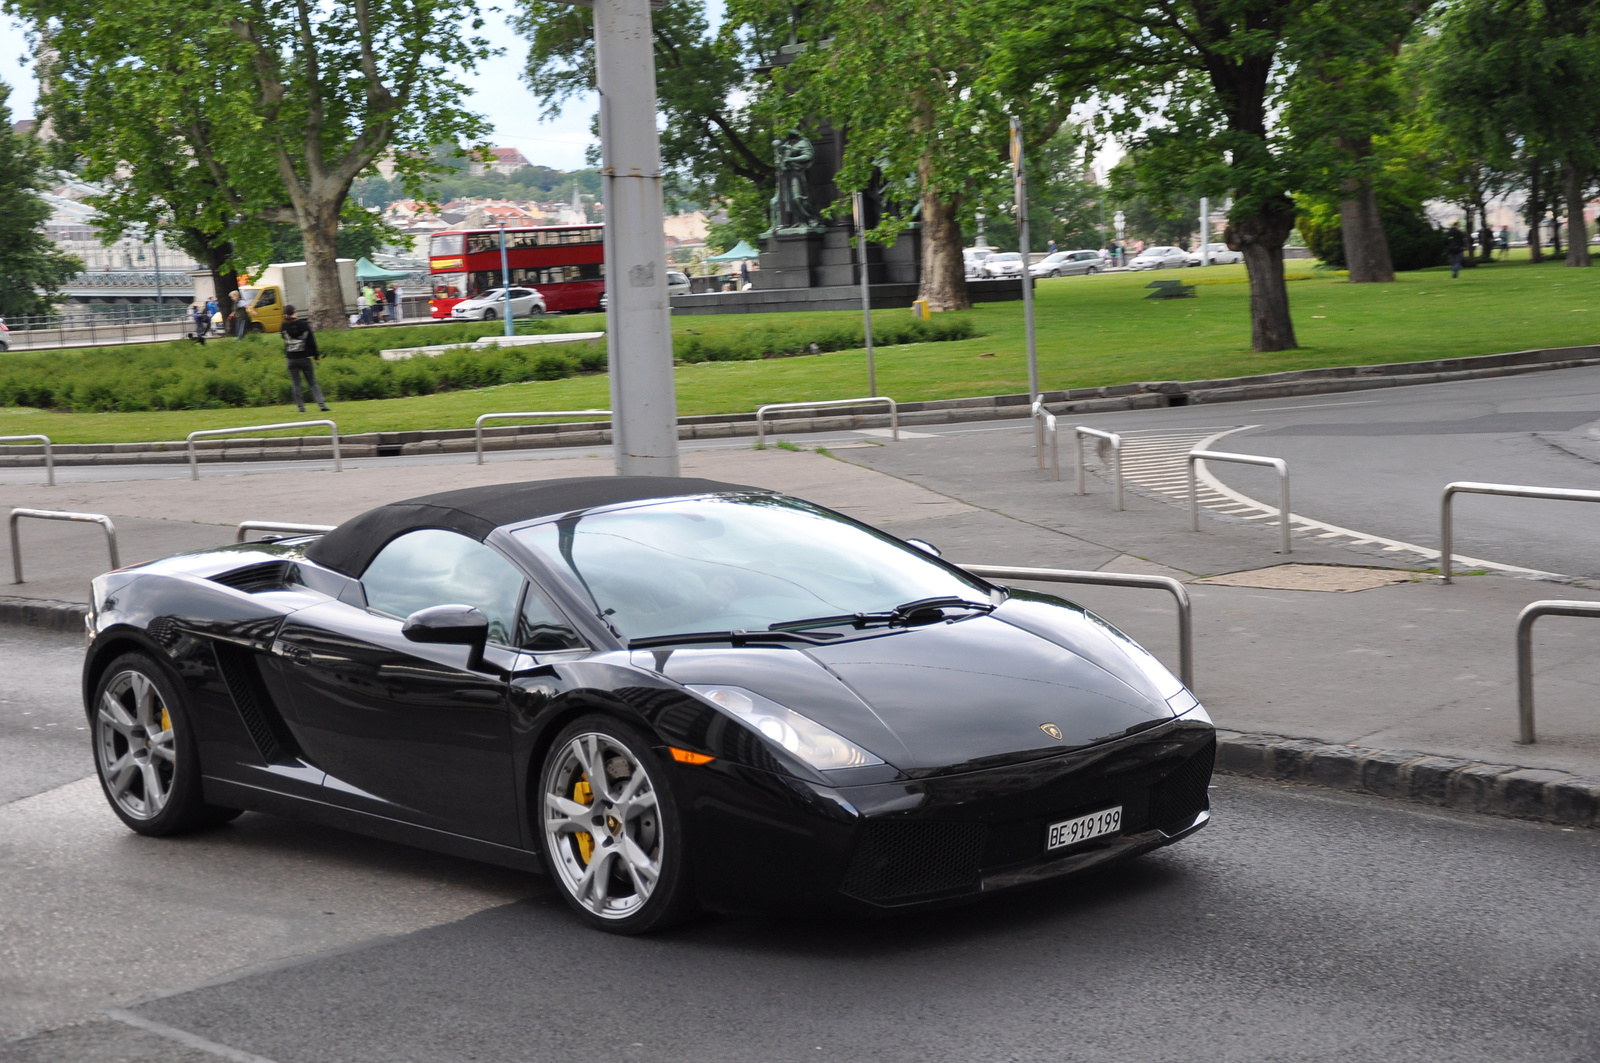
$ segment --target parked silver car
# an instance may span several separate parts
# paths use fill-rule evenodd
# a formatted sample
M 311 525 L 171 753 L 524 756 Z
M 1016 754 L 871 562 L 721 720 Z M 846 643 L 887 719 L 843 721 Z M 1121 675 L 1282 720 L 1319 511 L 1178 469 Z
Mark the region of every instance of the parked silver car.
M 1031 266 L 1030 271 L 1035 278 L 1095 274 L 1105 267 L 1097 250 L 1073 250 L 1071 251 L 1057 251 Z
M 1207 246 L 1209 253 L 1209 264 L 1215 265 L 1224 264 L 1237 264 L 1243 261 L 1242 252 L 1229 249 L 1225 243 L 1212 243 Z M 1188 254 L 1188 266 L 1202 266 L 1202 254 L 1199 249 Z
M 1023 267 L 1022 255 L 1018 252 L 1001 252 L 992 254 L 985 259 L 982 266 L 983 276 L 991 278 L 1020 277 Z
M 1129 267 L 1134 270 L 1147 270 L 1169 268 L 1183 268 L 1189 264 L 1189 253 L 1175 246 L 1157 246 L 1146 249 L 1129 262 Z
M 963 250 L 964 269 L 966 277 L 970 279 L 984 276 L 982 268 L 983 262 L 995 252 L 993 248 L 985 247 L 972 247 Z

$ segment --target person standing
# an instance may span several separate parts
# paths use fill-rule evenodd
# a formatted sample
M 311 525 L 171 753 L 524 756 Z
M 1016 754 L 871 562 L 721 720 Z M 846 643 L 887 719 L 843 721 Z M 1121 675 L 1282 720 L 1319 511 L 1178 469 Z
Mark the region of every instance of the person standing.
M 1509 226 L 1503 225 L 1498 234 L 1498 248 L 1502 259 L 1509 259 L 1510 241 Z
M 230 293 L 230 299 L 232 303 L 230 314 L 230 332 L 235 339 L 242 339 L 248 332 L 250 321 L 248 309 L 242 298 L 241 292 L 237 290 Z
M 401 289 L 397 286 L 392 284 L 387 287 L 386 296 L 390 321 L 396 323 L 402 321 Z
M 750 280 L 749 276 L 750 272 L 748 259 L 744 259 L 739 262 L 740 290 L 747 290 L 750 285 Z
M 364 284 L 360 292 L 360 324 L 372 324 L 372 310 L 374 302 L 373 291 L 370 284 Z
M 1457 278 L 1462 267 L 1463 257 L 1468 243 L 1466 235 L 1462 230 L 1459 221 L 1455 221 L 1445 233 L 1446 248 L 1448 252 L 1452 271 L 1452 277 Z
M 202 305 L 194 304 L 191 308 L 191 312 L 194 330 L 193 339 L 203 346 L 211 326 L 210 316 Z
M 315 376 L 314 360 L 320 357 L 314 332 L 308 323 L 297 318 L 294 305 L 286 305 L 283 310 L 282 335 L 293 400 L 299 412 L 305 412 L 302 379 L 309 385 L 311 396 L 324 413 L 329 410 Z

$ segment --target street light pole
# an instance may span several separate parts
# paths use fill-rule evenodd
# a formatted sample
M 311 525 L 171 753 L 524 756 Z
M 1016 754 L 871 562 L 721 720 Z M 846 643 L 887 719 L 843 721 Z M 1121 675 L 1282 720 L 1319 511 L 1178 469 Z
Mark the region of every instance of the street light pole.
M 1208 197 L 1202 197 L 1200 211 L 1200 234 L 1202 266 L 1209 266 L 1209 201 Z
M 670 308 L 666 291 L 666 258 L 650 0 L 593 0 L 605 208 L 604 240 L 607 300 L 607 338 L 615 468 L 619 475 L 677 476 L 679 467 Z
M 157 312 L 155 316 L 156 320 L 160 321 L 162 311 L 164 307 L 164 297 L 162 285 L 160 254 L 160 235 L 158 229 L 154 234 L 152 242 L 155 268 L 155 282 L 157 298 Z
M 875 397 L 878 393 L 876 389 L 867 252 L 865 233 L 865 214 L 863 193 L 858 191 L 853 194 L 853 207 L 860 267 L 860 285 L 867 366 L 869 380 L 868 394 Z
M 1033 280 L 1030 261 L 1030 239 L 1021 124 L 1018 118 L 1012 117 L 1010 123 L 1010 144 L 1014 178 L 1016 210 L 1019 224 L 1022 267 L 1021 276 L 1024 310 L 1030 398 L 1040 394 L 1033 301 Z
M 502 286 L 504 294 L 504 335 L 508 337 L 512 336 L 514 332 L 513 321 L 513 305 L 511 299 L 511 288 L 509 278 L 508 253 L 504 217 L 499 220 L 500 253 L 502 270 Z

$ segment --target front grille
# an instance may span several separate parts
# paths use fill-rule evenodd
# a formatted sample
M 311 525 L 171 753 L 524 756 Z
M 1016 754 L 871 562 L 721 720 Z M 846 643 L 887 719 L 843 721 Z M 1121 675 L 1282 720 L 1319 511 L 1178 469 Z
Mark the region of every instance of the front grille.
M 843 892 L 863 900 L 881 902 L 976 887 L 988 829 L 982 824 L 908 822 L 868 824 L 846 875 Z
M 1202 748 L 1182 762 L 1169 774 L 1150 789 L 1150 817 L 1153 823 L 1166 833 L 1174 833 L 1190 825 L 1199 813 L 1209 808 L 1208 788 L 1214 765 L 1216 750 L 1216 741 L 1213 735 Z

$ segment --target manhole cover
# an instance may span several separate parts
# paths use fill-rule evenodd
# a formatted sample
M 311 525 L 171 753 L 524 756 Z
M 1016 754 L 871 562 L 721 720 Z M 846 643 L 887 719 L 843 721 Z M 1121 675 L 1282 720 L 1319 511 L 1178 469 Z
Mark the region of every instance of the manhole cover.
M 1261 569 L 1230 573 L 1197 580 L 1198 584 L 1245 587 L 1263 589 L 1338 592 L 1353 592 L 1394 584 L 1412 582 L 1419 577 L 1407 571 L 1377 568 L 1326 565 L 1284 564 Z

